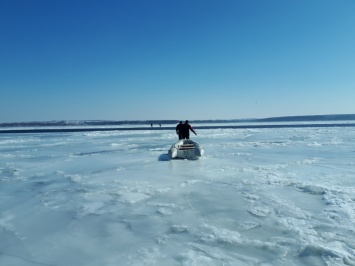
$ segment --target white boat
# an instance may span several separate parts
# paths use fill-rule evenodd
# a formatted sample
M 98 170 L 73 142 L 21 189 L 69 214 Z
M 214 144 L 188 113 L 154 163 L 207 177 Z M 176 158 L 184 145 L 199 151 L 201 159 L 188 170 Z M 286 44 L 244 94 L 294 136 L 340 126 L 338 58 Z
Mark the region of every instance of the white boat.
M 168 154 L 171 159 L 177 158 L 186 159 L 197 159 L 203 155 L 204 151 L 202 147 L 196 142 L 192 140 L 188 139 L 182 139 L 177 142 L 169 149 Z

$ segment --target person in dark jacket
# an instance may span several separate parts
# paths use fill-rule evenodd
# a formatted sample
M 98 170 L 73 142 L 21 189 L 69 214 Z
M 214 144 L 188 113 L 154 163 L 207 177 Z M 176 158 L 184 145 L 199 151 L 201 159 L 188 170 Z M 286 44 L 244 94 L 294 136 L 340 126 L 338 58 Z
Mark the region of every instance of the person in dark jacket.
M 183 125 L 181 120 L 180 122 L 176 127 L 176 134 L 178 134 L 179 140 L 182 139 L 183 139 Z
M 190 130 L 196 135 L 197 135 L 196 133 L 189 123 L 188 119 L 187 121 L 186 119 L 185 124 L 183 124 L 182 131 L 182 135 L 184 136 L 181 136 L 185 139 L 189 139 L 189 136 Z

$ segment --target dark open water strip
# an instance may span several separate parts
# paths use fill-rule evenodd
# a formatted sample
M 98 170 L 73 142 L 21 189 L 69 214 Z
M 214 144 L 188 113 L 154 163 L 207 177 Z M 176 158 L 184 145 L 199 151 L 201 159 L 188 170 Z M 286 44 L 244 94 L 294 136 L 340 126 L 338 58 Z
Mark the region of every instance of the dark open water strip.
M 109 128 L 54 128 L 27 129 L 18 129 L 0 130 L 0 134 L 9 133 L 54 133 L 77 132 L 83 132 L 106 131 L 128 131 L 151 130 L 175 130 L 175 127 L 131 127 Z M 194 126 L 193 128 L 197 130 L 202 129 L 253 129 L 276 128 L 318 128 L 341 127 L 355 127 L 355 123 L 336 123 L 334 124 L 274 124 L 264 125 L 260 124 L 256 125 L 236 125 L 230 126 L 226 125 L 214 126 Z

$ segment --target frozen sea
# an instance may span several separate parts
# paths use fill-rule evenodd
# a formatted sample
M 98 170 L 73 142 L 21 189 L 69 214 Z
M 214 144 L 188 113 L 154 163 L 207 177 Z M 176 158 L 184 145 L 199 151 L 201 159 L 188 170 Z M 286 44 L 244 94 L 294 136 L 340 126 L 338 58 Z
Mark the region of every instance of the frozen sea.
M 281 265 L 355 265 L 355 127 L 342 126 L 327 128 L 274 128 L 230 129 L 226 128 L 196 129 L 198 135 L 192 138 L 205 148 L 205 155 L 198 160 L 169 160 L 167 150 L 178 140 L 174 130 L 134 130 L 25 134 L 0 134 L 0 265 L 13 266 L 124 265 L 258 265 L 262 266 Z

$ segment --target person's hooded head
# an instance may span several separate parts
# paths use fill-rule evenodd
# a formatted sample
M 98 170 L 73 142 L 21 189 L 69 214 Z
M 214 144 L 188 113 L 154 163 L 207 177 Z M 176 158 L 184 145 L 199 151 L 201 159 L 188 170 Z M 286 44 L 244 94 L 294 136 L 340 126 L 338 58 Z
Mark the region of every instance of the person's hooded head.
M 185 124 L 188 124 L 190 122 L 187 120 L 186 119 Z

